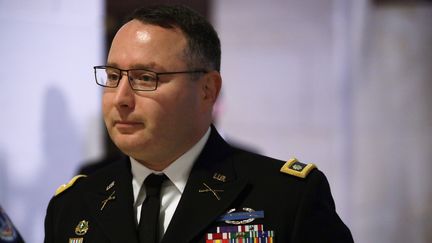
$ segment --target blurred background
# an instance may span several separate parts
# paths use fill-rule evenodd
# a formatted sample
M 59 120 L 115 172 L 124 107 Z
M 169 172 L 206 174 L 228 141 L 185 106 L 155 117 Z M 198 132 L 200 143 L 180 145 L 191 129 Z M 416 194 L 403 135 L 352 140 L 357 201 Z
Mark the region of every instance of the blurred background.
M 222 40 L 222 63 L 223 89 L 217 109 L 216 124 L 227 139 L 270 156 L 285 160 L 296 156 L 301 162 L 314 162 L 328 176 L 339 214 L 350 228 L 356 242 L 367 243 L 432 242 L 432 102 L 432 1 L 428 0 L 220 0 L 166 1 L 110 0 L 75 1 L 57 0 L 0 0 L 0 103 L 4 105 L 0 113 L 0 203 L 28 242 L 43 242 L 43 223 L 46 207 L 56 188 L 70 179 L 82 166 L 117 156 L 105 134 L 100 109 L 101 91 L 94 82 L 92 66 L 104 64 L 110 41 L 124 17 L 136 7 L 157 3 L 184 3 L 207 17 L 214 25 Z

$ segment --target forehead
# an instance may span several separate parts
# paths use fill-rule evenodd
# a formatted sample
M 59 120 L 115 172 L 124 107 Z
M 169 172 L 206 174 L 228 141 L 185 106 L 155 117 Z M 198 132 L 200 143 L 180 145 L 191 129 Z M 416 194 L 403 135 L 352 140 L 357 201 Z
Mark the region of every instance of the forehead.
M 174 62 L 183 62 L 184 60 L 185 49 L 187 45 L 187 41 L 181 30 L 174 28 L 169 29 L 154 25 L 143 23 L 137 20 L 132 20 L 120 28 L 113 40 L 108 56 L 108 63 L 113 63 L 123 67 L 121 68 L 130 68 L 131 65 L 162 65 L 160 66 L 170 65 Z

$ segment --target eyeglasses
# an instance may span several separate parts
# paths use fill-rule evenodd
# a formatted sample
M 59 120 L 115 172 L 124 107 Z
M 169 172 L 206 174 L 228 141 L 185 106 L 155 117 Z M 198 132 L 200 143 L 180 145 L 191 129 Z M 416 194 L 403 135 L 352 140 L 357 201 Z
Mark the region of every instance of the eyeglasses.
M 111 88 L 117 88 L 122 77 L 125 71 L 132 89 L 138 91 L 153 91 L 157 89 L 160 74 L 161 75 L 186 74 L 199 73 L 207 73 L 206 70 L 177 71 L 178 72 L 156 72 L 143 69 L 133 69 L 125 70 L 113 67 L 107 66 L 94 66 L 95 77 L 96 83 L 101 86 Z

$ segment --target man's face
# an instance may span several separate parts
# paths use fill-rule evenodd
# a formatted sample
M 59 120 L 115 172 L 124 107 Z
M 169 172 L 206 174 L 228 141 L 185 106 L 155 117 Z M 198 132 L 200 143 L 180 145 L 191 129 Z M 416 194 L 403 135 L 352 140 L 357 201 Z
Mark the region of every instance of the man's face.
M 206 100 L 206 74 L 194 80 L 191 74 L 159 75 L 159 83 L 156 91 L 133 91 L 126 76 L 123 76 L 117 88 L 105 88 L 103 95 L 103 113 L 106 126 L 112 140 L 123 152 L 150 168 L 157 170 L 161 170 L 167 166 L 194 145 L 209 127 L 212 103 Z M 186 39 L 179 29 L 166 29 L 156 26 L 142 23 L 136 20 L 132 20 L 126 24 L 119 30 L 114 39 L 108 55 L 107 65 L 123 69 L 132 69 L 141 68 L 157 72 L 168 72 L 189 70 L 184 55 L 184 51 L 187 45 Z

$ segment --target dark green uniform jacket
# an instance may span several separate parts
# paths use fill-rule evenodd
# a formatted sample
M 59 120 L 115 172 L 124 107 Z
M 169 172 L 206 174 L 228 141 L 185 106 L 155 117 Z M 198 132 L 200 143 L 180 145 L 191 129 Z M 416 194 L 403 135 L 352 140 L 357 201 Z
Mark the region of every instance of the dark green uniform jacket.
M 299 243 L 318 242 L 322 243 L 353 242 L 350 231 L 337 215 L 327 180 L 319 169 L 313 169 L 305 179 L 280 172 L 284 162 L 241 150 L 230 146 L 220 136 L 213 127 L 207 143 L 192 169 L 186 186 L 171 222 L 162 239 L 162 243 L 204 243 L 209 234 L 217 232 L 217 227 L 230 225 L 220 218 L 230 209 L 251 209 L 260 212 L 261 216 L 250 216 L 256 219 L 246 225 L 262 225 L 265 231 L 273 231 L 273 242 L 286 243 Z M 123 160 L 106 167 L 88 177 L 81 179 L 72 186 L 52 199 L 48 207 L 45 222 L 45 243 L 89 242 L 94 243 L 104 242 L 119 243 L 138 243 L 133 203 L 132 175 L 129 160 Z M 103 201 L 109 199 L 102 210 Z M 217 237 L 214 233 L 210 237 Z

